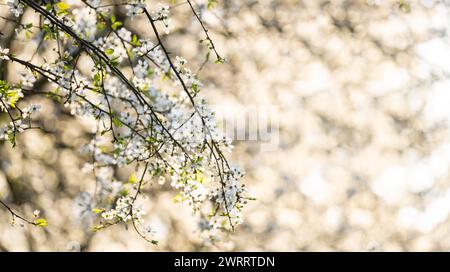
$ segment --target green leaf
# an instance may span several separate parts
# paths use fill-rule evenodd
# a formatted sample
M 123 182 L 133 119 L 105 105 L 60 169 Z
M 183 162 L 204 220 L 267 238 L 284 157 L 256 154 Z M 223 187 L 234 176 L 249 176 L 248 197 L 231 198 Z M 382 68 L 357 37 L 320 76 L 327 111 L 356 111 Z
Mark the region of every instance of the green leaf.
M 40 219 L 36 219 L 34 222 L 36 226 L 43 227 L 47 227 L 48 225 L 48 224 L 47 220 L 43 218 L 38 218 Z
M 92 231 L 95 232 L 99 231 L 105 228 L 105 226 L 101 224 L 99 225 L 97 225 L 92 227 Z
M 123 25 L 123 23 L 118 21 L 117 21 L 113 23 L 111 27 L 113 30 L 116 30 Z
M 129 183 L 134 184 L 138 181 L 135 175 L 136 174 L 133 174 L 129 177 L 128 182 Z
M 67 3 L 61 2 L 60 2 L 56 4 L 57 8 L 61 11 L 64 11 L 70 8 L 70 7 Z
M 110 60 L 111 65 L 113 65 L 115 67 L 119 65 L 118 57 L 116 57 Z
M 110 55 L 114 53 L 114 49 L 110 48 L 109 48 L 105 50 L 105 53 L 108 55 Z
M 204 181 L 204 175 L 201 171 L 197 170 L 196 173 L 196 181 L 202 184 Z
M 11 132 L 7 134 L 9 142 L 11 143 L 14 148 L 16 145 L 16 136 L 14 132 Z
M 121 145 L 125 145 L 126 143 L 125 139 L 123 137 L 119 137 L 117 140 Z
M 151 136 L 149 137 L 148 137 L 144 140 L 149 143 L 153 143 L 157 142 L 157 139 Z
M 123 189 L 117 193 L 119 194 L 117 195 L 122 196 L 127 196 L 129 194 L 129 190 L 127 189 Z
M 96 26 L 99 31 L 104 30 L 106 26 L 107 25 L 103 22 L 101 22 L 96 25 Z
M 104 209 L 97 208 L 93 208 L 92 210 L 95 214 L 99 214 L 104 212 Z
M 194 92 L 194 93 L 198 93 L 200 90 L 197 84 L 193 84 L 192 83 L 191 88 Z
M 94 86 L 98 87 L 102 86 L 102 77 L 101 72 L 97 72 L 94 76 Z
M 209 9 L 213 9 L 218 2 L 217 0 L 208 0 L 207 7 Z
M 21 98 L 19 97 L 21 97 L 18 89 L 14 89 L 6 92 L 6 95 L 9 101 L 10 106 L 15 109 L 17 101 Z
M 180 193 L 178 194 L 173 197 L 173 202 L 175 203 L 179 203 L 184 201 L 184 199 Z
M 131 45 L 136 46 L 136 47 L 141 45 L 141 44 L 136 35 L 134 34 L 133 33 L 132 40 L 130 43 Z
M 112 120 L 113 124 L 117 127 L 121 127 L 122 125 L 121 121 L 116 117 L 113 117 Z
M 67 3 L 61 2 L 60 2 L 56 4 L 56 6 L 58 10 L 58 15 L 63 15 L 68 14 L 68 11 L 67 11 L 70 7 Z
M 225 59 L 221 57 L 218 57 L 215 62 L 217 64 L 223 64 L 225 61 Z
M 410 13 L 411 11 L 411 6 L 409 2 L 405 0 L 401 0 L 400 2 L 399 0 L 398 6 L 399 4 L 399 8 L 402 12 L 406 13 Z
M 2 80 L 0 80 L 0 93 L 2 96 L 2 97 L 7 99 L 5 102 L 10 106 L 15 109 L 17 101 L 22 97 L 22 96 L 19 89 L 11 89 L 10 85 L 6 82 Z

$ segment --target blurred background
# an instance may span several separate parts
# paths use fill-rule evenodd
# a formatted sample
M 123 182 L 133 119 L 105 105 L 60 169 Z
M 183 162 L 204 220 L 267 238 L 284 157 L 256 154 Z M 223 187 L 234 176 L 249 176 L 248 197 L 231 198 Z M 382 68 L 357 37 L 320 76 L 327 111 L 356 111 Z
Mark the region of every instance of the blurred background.
M 38 207 L 49 221 L 48 228 L 11 227 L 9 212 L 0 208 L 0 250 L 19 251 L 189 251 L 193 250 L 268 251 L 450 251 L 450 38 L 450 0 L 395 0 L 219 0 L 212 11 L 206 8 L 207 1 L 195 1 L 219 51 L 228 61 L 224 64 L 204 63 L 207 50 L 199 41 L 204 35 L 186 3 L 180 0 L 171 5 L 173 32 L 165 38 L 171 51 L 186 58 L 204 84 L 203 94 L 218 112 L 219 120 L 228 124 L 244 117 L 230 112 L 234 106 L 277 108 L 272 130 L 279 135 L 271 149 L 263 148 L 264 141 L 236 138 L 230 160 L 240 165 L 247 172 L 244 181 L 256 200 L 249 203 L 244 213 L 244 223 L 231 234 L 223 234 L 217 245 L 204 244 L 190 209 L 172 200 L 176 193 L 167 186 L 155 185 L 149 188 L 146 220 L 154 229 L 159 246 L 149 245 L 131 230 L 119 225 L 94 234 L 91 230 L 93 216 L 80 213 L 79 204 L 92 193 L 93 177 L 81 171 L 86 159 L 79 154 L 79 147 L 90 139 L 88 121 L 72 117 L 67 109 L 45 98 L 29 96 L 25 99 L 44 105 L 38 119 L 42 131 L 32 130 L 22 133 L 14 150 L 9 143 L 0 143 L 0 196 L 26 215 Z M 28 45 L 19 38 L 7 39 L 14 31 L 14 24 L 0 19 L 3 46 L 10 41 L 12 53 L 25 53 Z M 140 18 L 124 21 L 128 28 L 140 31 Z M 11 66 L 2 70 L 7 78 L 15 78 L 18 68 Z M 252 135 L 252 124 L 236 128 Z M 124 168 L 117 175 L 125 179 L 131 172 Z M 8 16 L 6 6 L 0 6 L 1 16 Z M 148 0 L 150 7 L 157 2 Z

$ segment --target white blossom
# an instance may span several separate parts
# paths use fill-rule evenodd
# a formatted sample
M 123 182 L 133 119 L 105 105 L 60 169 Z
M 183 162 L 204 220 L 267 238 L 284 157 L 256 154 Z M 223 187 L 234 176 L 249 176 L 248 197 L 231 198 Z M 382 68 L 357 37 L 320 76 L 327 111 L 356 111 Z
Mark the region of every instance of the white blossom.
M 36 81 L 36 79 L 32 74 L 28 73 L 22 73 L 21 76 L 21 80 L 22 86 L 32 88 L 34 84 Z
M 127 16 L 129 16 L 132 18 L 133 18 L 142 13 L 143 13 L 143 9 L 145 8 L 146 4 L 145 5 L 145 0 L 134 0 L 132 1 L 126 5 L 127 12 Z
M 23 14 L 24 9 L 24 5 L 18 0 L 7 0 L 7 4 L 9 8 L 9 12 L 13 14 L 16 17 L 18 17 Z

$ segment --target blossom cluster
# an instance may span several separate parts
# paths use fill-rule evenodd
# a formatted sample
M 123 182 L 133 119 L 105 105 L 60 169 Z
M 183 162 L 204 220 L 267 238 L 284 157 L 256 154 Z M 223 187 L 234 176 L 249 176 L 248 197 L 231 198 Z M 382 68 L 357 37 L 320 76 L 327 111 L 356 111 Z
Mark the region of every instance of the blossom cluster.
M 241 210 L 246 202 L 245 188 L 239 181 L 243 175 L 239 169 L 230 165 L 225 156 L 231 149 L 231 140 L 221 135 L 216 125 L 214 113 L 208 107 L 205 99 L 200 96 L 201 83 L 188 67 L 185 59 L 177 56 L 172 60 L 163 43 L 155 23 L 161 21 L 166 32 L 170 25 L 169 6 L 160 4 L 153 12 L 148 12 L 146 2 L 142 0 L 132 0 L 125 3 L 126 15 L 132 19 L 137 16 L 146 16 L 154 32 L 154 38 L 146 38 L 125 28 L 124 23 L 118 20 L 112 9 L 101 7 L 101 1 L 83 1 L 78 5 L 70 6 L 62 2 L 40 6 L 37 2 L 27 0 L 13 1 L 8 0 L 9 10 L 14 15 L 22 12 L 25 7 L 32 9 L 42 17 L 40 28 L 46 40 L 57 40 L 60 45 L 56 60 L 52 62 L 32 63 L 16 57 L 7 50 L 0 50 L 0 58 L 20 64 L 32 73 L 24 74 L 16 87 L 33 89 L 34 81 L 44 79 L 54 88 L 50 95 L 63 103 L 73 115 L 87 117 L 95 121 L 95 137 L 80 150 L 89 160 L 82 169 L 94 175 L 98 189 L 87 207 L 96 207 L 92 212 L 99 215 L 99 224 L 94 228 L 99 229 L 118 223 L 132 221 L 134 226 L 143 224 L 145 211 L 135 205 L 138 198 L 142 197 L 148 184 L 154 181 L 164 185 L 168 181 L 172 187 L 179 191 L 174 200 L 186 203 L 198 214 L 207 230 L 220 229 L 232 229 L 241 222 Z M 117 168 L 133 164 L 142 174 L 138 180 L 134 175 L 127 181 L 116 180 L 114 173 Z M 90 74 L 80 70 L 78 66 L 81 54 L 89 57 L 94 64 Z M 4 129 L 6 134 L 21 132 L 24 124 L 16 122 L 17 127 L 9 125 Z M 9 97 L 8 104 L 14 104 L 23 95 L 16 94 Z
M 142 223 L 142 215 L 146 213 L 139 208 L 133 207 L 134 201 L 131 196 L 125 196 L 118 199 L 114 208 L 109 210 L 102 213 L 102 217 L 106 220 L 112 220 L 118 217 L 122 221 L 126 222 L 132 219 Z

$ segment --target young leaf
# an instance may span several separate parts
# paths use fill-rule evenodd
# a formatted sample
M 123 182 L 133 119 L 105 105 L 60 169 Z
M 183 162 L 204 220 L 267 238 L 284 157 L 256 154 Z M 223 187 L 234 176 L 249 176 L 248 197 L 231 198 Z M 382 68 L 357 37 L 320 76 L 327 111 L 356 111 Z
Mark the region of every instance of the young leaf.
M 128 182 L 129 183 L 134 184 L 138 181 L 135 175 L 136 174 L 133 174 L 129 177 Z
M 43 218 L 38 218 L 40 219 L 36 219 L 34 222 L 36 226 L 43 227 L 47 227 L 48 225 L 48 224 L 47 220 Z
M 114 53 L 114 49 L 110 48 L 109 48 L 105 50 L 105 53 L 108 55 L 110 55 Z
M 122 22 L 117 21 L 113 23 L 111 27 L 113 30 L 117 30 L 118 28 L 122 26 Z

